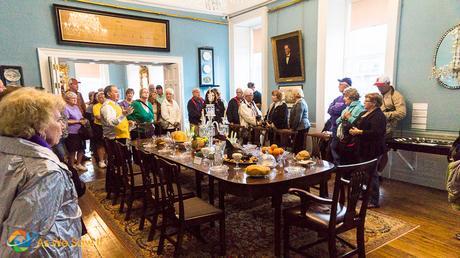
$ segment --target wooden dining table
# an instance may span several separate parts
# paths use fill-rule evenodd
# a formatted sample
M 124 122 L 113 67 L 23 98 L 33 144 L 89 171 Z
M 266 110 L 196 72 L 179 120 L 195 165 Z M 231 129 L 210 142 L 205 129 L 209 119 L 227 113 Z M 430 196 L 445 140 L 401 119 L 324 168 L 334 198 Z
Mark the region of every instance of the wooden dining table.
M 234 164 L 230 163 L 226 164 L 228 167 L 228 171 L 212 171 L 208 164 L 195 162 L 193 153 L 183 153 L 177 150 L 175 152 L 155 147 L 147 146 L 153 142 L 150 138 L 132 141 L 132 146 L 146 153 L 152 154 L 179 165 L 195 171 L 197 194 L 201 198 L 201 182 L 204 176 L 208 176 L 209 180 L 209 202 L 214 205 L 214 184 L 216 179 L 218 183 L 219 208 L 225 211 L 225 205 L 224 198 L 225 194 L 255 198 L 266 197 L 271 197 L 272 207 L 274 211 L 274 250 L 275 256 L 281 256 L 281 216 L 282 196 L 292 187 L 304 189 L 311 186 L 316 185 L 329 179 L 330 173 L 335 167 L 332 163 L 325 161 L 317 161 L 316 165 L 305 167 L 306 171 L 292 173 L 287 171 L 282 167 L 277 167 L 271 170 L 270 174 L 264 177 L 255 178 L 247 175 L 243 169 L 236 170 Z

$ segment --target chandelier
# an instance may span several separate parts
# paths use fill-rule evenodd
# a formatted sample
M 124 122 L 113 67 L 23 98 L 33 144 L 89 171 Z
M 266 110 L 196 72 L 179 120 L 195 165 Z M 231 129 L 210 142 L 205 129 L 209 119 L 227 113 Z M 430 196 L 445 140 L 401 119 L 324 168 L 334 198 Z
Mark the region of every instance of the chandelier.
M 452 60 L 446 65 L 438 67 L 434 66 L 432 67 L 432 71 L 431 75 L 432 77 L 437 79 L 442 78 L 454 78 L 458 80 L 460 79 L 460 26 L 459 26 L 452 31 L 453 36 L 452 53 Z

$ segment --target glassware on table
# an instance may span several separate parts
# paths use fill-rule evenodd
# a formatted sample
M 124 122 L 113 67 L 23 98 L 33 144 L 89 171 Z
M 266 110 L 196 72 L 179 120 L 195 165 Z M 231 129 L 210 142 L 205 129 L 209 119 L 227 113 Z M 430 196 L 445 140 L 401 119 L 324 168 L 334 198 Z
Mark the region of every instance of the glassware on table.
M 215 148 L 213 147 L 203 147 L 201 150 L 202 153 L 205 159 L 203 160 L 204 164 L 205 162 L 210 164 L 211 160 L 209 160 L 210 155 L 214 153 L 215 153 Z
M 241 168 L 240 166 L 239 168 L 239 163 L 241 159 L 243 156 L 243 154 L 238 152 L 236 152 L 232 154 L 232 158 L 233 158 L 236 164 L 237 165 L 233 168 L 236 170 L 242 169 Z
M 184 141 L 184 146 L 186 150 L 187 154 L 189 151 L 190 153 L 192 149 L 192 145 L 191 141 L 186 141 L 185 143 Z

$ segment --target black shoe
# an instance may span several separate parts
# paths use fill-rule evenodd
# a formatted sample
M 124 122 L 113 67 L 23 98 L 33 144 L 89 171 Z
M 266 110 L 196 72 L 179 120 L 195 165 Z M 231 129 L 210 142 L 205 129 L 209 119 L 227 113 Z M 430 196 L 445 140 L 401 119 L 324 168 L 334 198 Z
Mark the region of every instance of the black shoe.
M 460 233 L 457 233 L 455 236 L 457 240 L 460 240 Z
M 91 157 L 83 156 L 83 160 L 86 161 L 91 161 Z

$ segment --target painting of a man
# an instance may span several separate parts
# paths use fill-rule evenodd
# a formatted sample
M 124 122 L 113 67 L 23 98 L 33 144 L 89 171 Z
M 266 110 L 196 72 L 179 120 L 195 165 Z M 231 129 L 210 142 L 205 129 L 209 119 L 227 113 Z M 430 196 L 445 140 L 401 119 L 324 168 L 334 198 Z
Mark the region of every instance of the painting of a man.
M 275 75 L 275 82 L 289 82 L 304 81 L 303 63 L 302 44 L 301 31 L 296 31 L 290 33 L 277 36 L 272 38 L 272 44 Z

